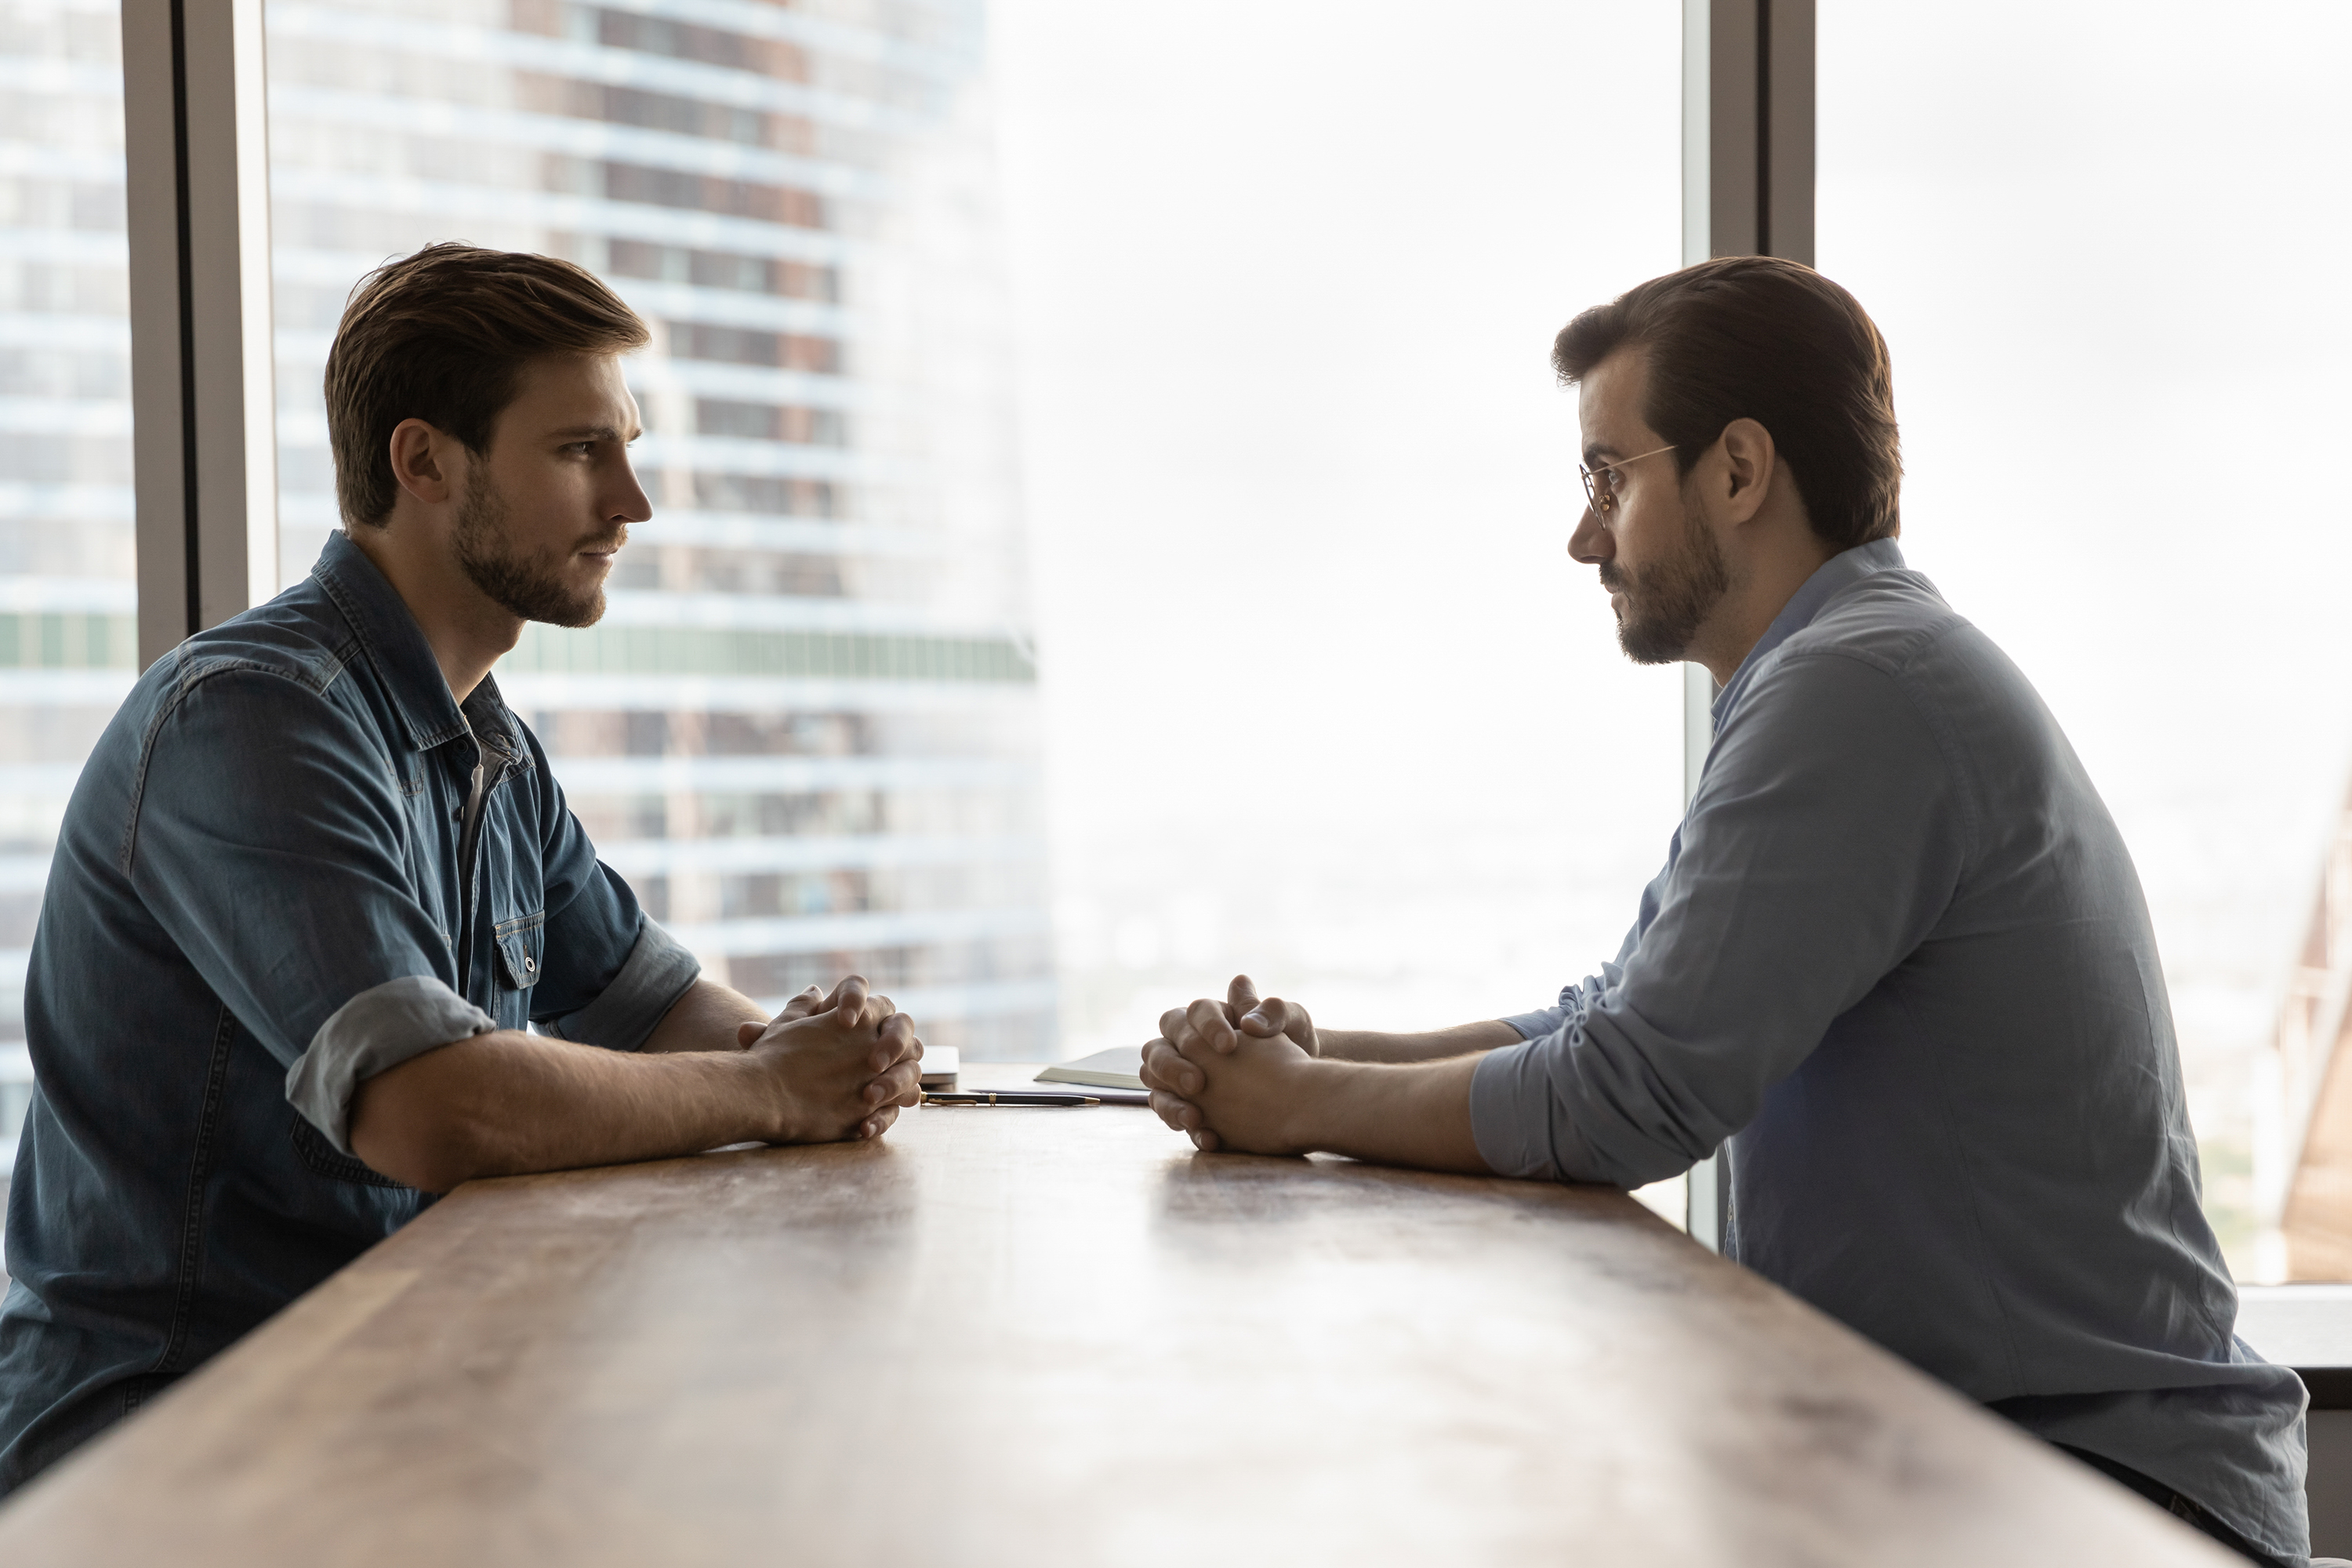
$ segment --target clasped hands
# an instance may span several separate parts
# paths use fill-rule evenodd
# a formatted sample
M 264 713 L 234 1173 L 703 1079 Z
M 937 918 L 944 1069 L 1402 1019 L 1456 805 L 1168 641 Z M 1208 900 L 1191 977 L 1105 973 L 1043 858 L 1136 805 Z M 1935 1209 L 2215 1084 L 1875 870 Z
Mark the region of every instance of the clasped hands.
M 1296 1123 L 1320 1049 L 1307 1010 L 1278 997 L 1260 1000 L 1249 975 L 1235 976 L 1223 1003 L 1205 997 L 1161 1015 L 1160 1034 L 1143 1047 L 1141 1076 L 1152 1109 L 1170 1128 L 1185 1132 L 1198 1149 L 1277 1154 L 1306 1153 L 1307 1147 Z
M 919 1104 L 922 1045 L 910 1020 L 886 996 L 872 994 L 865 978 L 854 975 L 839 982 L 829 994 L 813 985 L 789 1000 L 772 1021 L 741 1023 L 737 1029 L 738 1049 L 776 1058 L 777 1080 L 785 1087 L 785 1124 L 791 1142 L 872 1139 L 887 1130 L 902 1107 Z

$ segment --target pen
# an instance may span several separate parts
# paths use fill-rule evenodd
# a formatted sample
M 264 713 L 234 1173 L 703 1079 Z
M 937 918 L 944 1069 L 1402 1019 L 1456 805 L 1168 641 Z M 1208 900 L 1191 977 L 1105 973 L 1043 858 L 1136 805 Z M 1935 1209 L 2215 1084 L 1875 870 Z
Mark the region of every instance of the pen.
M 968 1091 L 942 1091 L 924 1094 L 924 1104 L 948 1106 L 1096 1106 L 1102 1103 L 1097 1098 L 1066 1094 L 1026 1092 Z

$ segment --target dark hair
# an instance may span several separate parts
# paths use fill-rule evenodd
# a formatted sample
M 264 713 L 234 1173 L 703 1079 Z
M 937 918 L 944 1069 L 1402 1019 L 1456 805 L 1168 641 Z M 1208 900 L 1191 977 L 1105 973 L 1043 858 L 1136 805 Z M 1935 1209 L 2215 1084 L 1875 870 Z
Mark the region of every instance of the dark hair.
M 1644 422 L 1675 447 L 1678 469 L 1685 477 L 1731 421 L 1746 416 L 1764 425 L 1798 487 L 1813 532 L 1840 550 L 1898 533 L 1901 467 L 1888 349 L 1874 323 L 1850 292 L 1807 266 L 1776 257 L 1731 257 L 1707 261 L 1643 282 L 1610 303 L 1580 313 L 1556 338 L 1552 362 L 1563 382 L 1576 383 L 1621 347 L 1646 348 L 1649 370 Z
M 352 292 L 327 360 L 324 390 L 339 506 L 346 524 L 384 525 L 399 492 L 388 456 L 390 434 L 404 418 L 421 418 L 478 454 L 488 450 L 497 418 L 515 396 L 524 365 L 547 354 L 612 354 L 642 348 L 651 337 L 643 321 L 603 283 L 575 263 L 537 254 L 496 251 L 451 241 L 431 245 L 371 272 Z

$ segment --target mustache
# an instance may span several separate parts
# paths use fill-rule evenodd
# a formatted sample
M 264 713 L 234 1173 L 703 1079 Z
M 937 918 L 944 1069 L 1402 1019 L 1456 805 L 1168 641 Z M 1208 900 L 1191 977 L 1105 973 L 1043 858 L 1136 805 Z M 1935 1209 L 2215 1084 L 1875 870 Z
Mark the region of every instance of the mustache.
M 1603 587 L 1611 590 L 1622 591 L 1629 585 L 1629 580 L 1617 563 L 1612 560 L 1601 563 L 1598 568 L 1599 581 Z
M 626 544 L 628 538 L 628 527 L 625 524 L 608 533 L 601 533 L 586 536 L 575 545 L 575 552 L 617 550 Z

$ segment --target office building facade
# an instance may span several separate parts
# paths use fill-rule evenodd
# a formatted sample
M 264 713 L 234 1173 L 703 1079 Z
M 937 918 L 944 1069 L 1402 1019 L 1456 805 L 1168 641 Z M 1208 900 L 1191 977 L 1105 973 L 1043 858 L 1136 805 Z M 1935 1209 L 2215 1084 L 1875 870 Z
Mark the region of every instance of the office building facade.
M 0 0 L 0 1157 L 10 1156 L 33 1079 L 21 1022 L 22 984 L 57 827 L 81 763 L 131 683 L 135 652 L 131 427 L 119 26 L 114 5 L 86 0 Z

